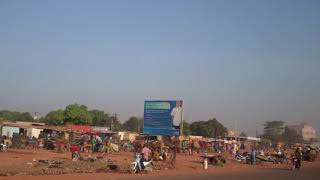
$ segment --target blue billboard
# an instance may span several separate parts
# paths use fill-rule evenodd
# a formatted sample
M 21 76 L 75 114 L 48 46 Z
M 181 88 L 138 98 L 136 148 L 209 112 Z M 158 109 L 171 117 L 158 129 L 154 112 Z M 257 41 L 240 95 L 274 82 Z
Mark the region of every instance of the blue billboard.
M 182 101 L 180 100 L 168 101 L 154 100 L 156 101 L 145 101 L 144 108 L 144 121 L 143 132 L 144 134 L 153 135 L 166 135 L 171 136 L 180 135 L 180 129 L 182 121 L 182 109 L 183 111 L 182 105 Z

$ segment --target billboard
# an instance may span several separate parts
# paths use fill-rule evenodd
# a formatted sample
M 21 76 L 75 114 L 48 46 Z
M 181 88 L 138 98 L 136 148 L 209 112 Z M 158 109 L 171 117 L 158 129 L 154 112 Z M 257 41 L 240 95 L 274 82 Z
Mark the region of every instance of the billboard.
M 144 134 L 155 135 L 167 135 L 169 136 L 180 135 L 180 129 L 183 117 L 182 116 L 182 109 L 183 111 L 182 105 L 183 105 L 181 100 L 168 101 L 156 100 L 154 101 L 145 101 L 144 106 L 144 121 L 143 132 Z

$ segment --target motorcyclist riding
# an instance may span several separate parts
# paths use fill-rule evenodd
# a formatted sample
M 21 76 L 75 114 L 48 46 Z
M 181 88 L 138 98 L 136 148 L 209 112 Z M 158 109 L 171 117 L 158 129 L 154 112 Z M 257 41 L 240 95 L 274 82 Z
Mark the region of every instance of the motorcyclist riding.
M 141 152 L 142 156 L 142 158 L 140 160 L 140 164 L 142 169 L 143 169 L 145 168 L 143 162 L 145 161 L 149 161 L 151 158 L 150 159 L 152 151 L 148 148 L 146 144 L 145 143 Z
M 302 155 L 303 157 L 302 151 L 302 147 L 297 147 L 297 148 L 294 154 L 295 156 L 298 160 L 298 162 L 297 162 L 299 167 L 301 167 Z

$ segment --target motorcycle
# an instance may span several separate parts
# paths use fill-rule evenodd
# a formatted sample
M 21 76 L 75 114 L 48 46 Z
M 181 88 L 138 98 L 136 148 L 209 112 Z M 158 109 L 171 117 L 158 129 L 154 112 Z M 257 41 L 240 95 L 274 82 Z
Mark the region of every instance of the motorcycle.
M 165 161 L 167 159 L 168 155 L 166 151 L 167 150 L 161 150 L 161 152 L 159 158 L 160 160 Z
M 142 157 L 142 155 L 138 153 L 136 153 L 135 158 L 135 160 L 130 164 L 129 169 L 132 174 L 145 170 L 146 171 L 152 171 L 154 167 L 152 159 L 150 161 L 146 161 L 142 162 L 144 167 L 143 169 L 141 166 L 140 161 Z
M 0 151 L 5 152 L 6 152 L 8 148 L 7 145 L 1 143 L 0 146 Z
M 236 155 L 235 159 L 237 160 L 235 161 L 241 162 L 242 161 L 246 161 L 247 157 L 243 156 L 239 154 L 240 155 Z
M 248 158 L 248 153 L 246 152 L 242 154 L 238 152 L 237 153 L 235 156 L 235 160 L 239 162 L 247 162 L 249 157 Z
M 72 161 L 78 161 L 80 158 L 80 156 L 79 152 L 72 152 Z
M 300 166 L 301 166 L 298 158 L 294 156 L 293 158 L 292 156 L 292 163 L 291 170 L 294 171 L 292 170 L 296 169 L 300 170 Z

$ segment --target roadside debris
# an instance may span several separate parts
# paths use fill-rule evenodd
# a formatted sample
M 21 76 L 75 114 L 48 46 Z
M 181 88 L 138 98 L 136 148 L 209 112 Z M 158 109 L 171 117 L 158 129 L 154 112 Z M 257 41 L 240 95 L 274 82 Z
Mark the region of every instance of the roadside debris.
M 64 161 L 62 160 L 39 160 L 38 162 L 46 165 L 50 168 L 57 167 L 59 167 L 60 164 L 63 164 Z

